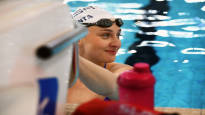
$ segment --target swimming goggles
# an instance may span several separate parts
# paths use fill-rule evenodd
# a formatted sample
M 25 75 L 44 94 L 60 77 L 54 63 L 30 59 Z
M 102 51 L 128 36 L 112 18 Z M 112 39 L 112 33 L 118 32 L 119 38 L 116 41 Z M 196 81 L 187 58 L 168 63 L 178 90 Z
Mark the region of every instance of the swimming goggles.
M 110 27 L 111 27 L 113 23 L 117 23 L 115 24 L 120 27 L 123 25 L 123 22 L 121 18 L 116 18 L 115 21 L 113 21 L 109 19 L 104 18 L 99 20 L 95 23 L 81 23 L 83 24 L 87 26 L 87 27 L 96 25 L 97 26 L 105 28 Z

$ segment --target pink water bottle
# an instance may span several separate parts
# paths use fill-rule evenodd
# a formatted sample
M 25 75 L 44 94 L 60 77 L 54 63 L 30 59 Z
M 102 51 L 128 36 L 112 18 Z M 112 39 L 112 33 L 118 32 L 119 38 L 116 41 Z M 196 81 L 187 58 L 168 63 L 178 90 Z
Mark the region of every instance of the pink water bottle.
M 120 75 L 117 81 L 118 82 L 119 90 L 119 101 L 123 103 L 129 103 L 138 105 L 148 109 L 154 110 L 154 89 L 155 79 L 150 70 L 150 68 L 148 64 L 146 63 L 136 63 L 134 66 L 133 70 L 126 71 L 121 74 Z

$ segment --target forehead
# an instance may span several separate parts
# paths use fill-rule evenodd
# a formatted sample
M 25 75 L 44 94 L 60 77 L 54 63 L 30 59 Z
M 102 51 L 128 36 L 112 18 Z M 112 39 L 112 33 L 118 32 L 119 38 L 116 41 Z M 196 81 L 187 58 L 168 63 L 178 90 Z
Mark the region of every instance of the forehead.
M 117 33 L 121 31 L 121 28 L 114 23 L 111 27 L 105 28 L 104 28 L 97 26 L 92 26 L 88 27 L 88 30 L 91 32 L 106 32 Z

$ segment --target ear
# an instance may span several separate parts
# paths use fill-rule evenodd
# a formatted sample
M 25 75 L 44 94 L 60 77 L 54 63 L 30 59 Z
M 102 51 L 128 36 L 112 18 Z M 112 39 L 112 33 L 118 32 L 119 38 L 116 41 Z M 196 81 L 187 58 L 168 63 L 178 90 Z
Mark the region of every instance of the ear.
M 81 38 L 79 41 L 78 39 L 78 45 L 79 47 L 82 43 L 83 42 Z
M 79 47 L 83 45 L 86 40 L 88 36 L 87 34 L 85 37 L 79 40 L 78 41 L 78 45 Z
M 78 44 L 79 46 L 83 44 L 86 40 L 85 40 L 87 36 L 85 36 L 85 37 L 79 40 L 78 39 Z

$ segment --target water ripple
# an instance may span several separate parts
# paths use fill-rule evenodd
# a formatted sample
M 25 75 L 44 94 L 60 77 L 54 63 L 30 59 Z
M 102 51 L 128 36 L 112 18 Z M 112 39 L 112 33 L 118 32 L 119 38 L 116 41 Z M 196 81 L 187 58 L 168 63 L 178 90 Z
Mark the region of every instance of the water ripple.
M 185 0 L 186 3 L 194 3 L 205 2 L 205 0 Z

